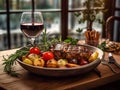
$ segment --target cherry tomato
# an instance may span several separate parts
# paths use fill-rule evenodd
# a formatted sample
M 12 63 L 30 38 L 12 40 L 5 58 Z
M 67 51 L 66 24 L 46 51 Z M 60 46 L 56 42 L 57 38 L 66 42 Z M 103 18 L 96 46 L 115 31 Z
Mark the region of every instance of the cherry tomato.
M 42 56 L 44 60 L 49 60 L 54 58 L 54 56 L 52 52 L 48 51 L 44 52 L 42 55 L 44 56 Z
M 30 49 L 30 53 L 39 54 L 40 54 L 40 49 L 37 47 L 33 47 L 31 48 Z

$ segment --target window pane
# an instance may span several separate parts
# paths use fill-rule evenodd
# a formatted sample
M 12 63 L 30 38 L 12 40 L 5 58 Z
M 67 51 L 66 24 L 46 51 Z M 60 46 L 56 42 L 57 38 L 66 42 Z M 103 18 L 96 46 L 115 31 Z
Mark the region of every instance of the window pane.
M 69 0 L 69 9 L 79 8 L 83 8 L 83 3 L 86 1 L 84 0 Z
M 27 38 L 25 37 L 20 29 L 20 20 L 21 14 L 10 14 L 10 23 L 11 37 L 11 48 L 15 48 L 20 47 L 26 45 L 27 41 Z
M 47 28 L 47 32 L 50 38 L 51 36 L 51 38 L 58 37 L 60 34 L 60 28 L 61 24 L 60 26 L 61 22 L 61 17 L 60 19 L 61 15 L 61 14 L 56 12 L 54 13 L 43 13 L 45 26 Z M 40 37 L 41 39 L 41 36 Z
M 59 33 L 60 31 L 60 20 L 61 22 L 60 18 L 61 20 L 60 16 L 61 18 L 60 13 L 45 13 L 43 14 L 45 22 L 45 26 L 46 26 L 50 34 L 51 33 Z
M 11 30 L 15 30 L 19 28 L 20 24 L 19 26 L 20 23 L 20 20 L 21 14 L 10 14 L 10 28 Z
M 7 28 L 6 23 L 6 15 L 4 14 L 0 14 L 0 29 L 2 30 L 6 30 L 6 26 Z
M 10 5 L 10 9 L 13 10 L 26 9 L 31 9 L 32 8 L 31 5 L 32 7 L 31 2 L 33 0 L 9 0 Z
M 98 23 L 100 22 L 95 20 L 93 23 L 93 29 L 100 32 L 102 35 L 102 24 L 106 24 L 104 22 L 106 21 L 103 21 L 103 23 Z M 101 19 L 102 21 L 103 17 L 103 12 L 100 12 L 96 15 L 97 19 Z
M 83 35 L 81 37 L 78 32 L 75 31 L 79 28 L 84 29 L 82 28 L 86 28 L 86 22 L 84 23 L 79 24 L 78 21 L 79 20 L 75 17 L 74 13 L 69 13 L 68 20 L 68 28 L 69 32 L 68 30 L 69 34 L 68 32 L 69 36 L 70 36 L 80 39 L 80 38 L 84 38 Z M 83 34 L 83 33 L 82 32 L 82 34 Z
M 6 0 L 0 0 L 0 10 L 5 10 L 6 8 Z
M 59 9 L 61 5 L 60 6 L 61 3 L 60 2 L 62 1 L 58 0 L 34 0 L 35 4 L 35 8 L 38 9 Z M 10 9 L 13 10 L 27 9 L 32 9 L 32 5 L 31 1 L 33 0 L 10 0 Z
M 1 14 L 0 17 L 0 50 L 8 49 L 7 48 L 7 44 L 8 46 L 7 42 L 7 38 L 6 25 L 6 15 L 5 14 Z
M 74 13 L 69 13 L 68 21 L 69 31 L 68 30 L 70 37 L 72 35 L 74 37 L 80 39 L 84 39 L 84 31 L 85 31 L 87 26 L 85 25 L 87 25 L 86 22 L 86 20 L 84 23 L 80 23 L 79 25 L 78 20 L 80 20 L 76 17 L 75 17 Z M 99 22 L 95 20 L 93 23 L 93 29 L 100 32 L 101 34 L 102 32 L 102 24 L 99 23 Z M 96 14 L 96 18 L 102 19 L 103 17 L 103 13 L 101 12 L 99 12 L 97 16 Z M 83 32 L 80 34 L 76 31 L 78 28 L 83 29 Z
M 35 0 L 36 9 L 60 9 L 61 5 L 60 6 L 61 2 L 60 4 L 61 0 Z
M 119 20 L 115 20 L 114 23 L 113 27 L 114 25 L 114 31 L 113 40 L 116 41 L 120 41 L 120 37 L 119 34 L 120 30 L 119 25 L 120 27 L 120 21 Z M 118 17 L 120 16 L 120 11 L 115 11 L 115 16 L 119 16 Z M 118 3 L 117 2 L 117 4 L 118 4 Z M 120 4 L 120 3 L 119 2 L 119 4 Z
M 104 0 L 73 0 L 69 0 L 69 9 L 82 8 L 88 7 L 87 6 L 86 2 L 90 1 L 88 2 L 90 2 L 89 6 L 90 4 L 90 8 L 95 7 L 103 7 L 104 6 L 104 2 L 103 4 Z
M 120 7 L 120 1 L 118 0 L 116 0 L 116 7 Z

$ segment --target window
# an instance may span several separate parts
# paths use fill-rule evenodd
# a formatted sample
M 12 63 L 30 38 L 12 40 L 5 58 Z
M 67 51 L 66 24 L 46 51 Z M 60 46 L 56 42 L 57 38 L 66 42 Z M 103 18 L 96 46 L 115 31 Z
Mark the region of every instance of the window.
M 119 0 L 106 0 L 107 5 L 106 3 L 105 5 L 105 9 L 106 7 L 107 11 L 104 16 L 104 20 L 106 21 L 110 16 L 116 16 L 120 17 L 120 4 Z M 119 34 L 120 30 L 119 26 L 120 24 L 118 20 L 114 20 L 116 21 L 114 22 L 115 21 L 111 22 L 111 27 L 110 25 L 111 31 L 112 32 L 111 39 L 114 41 L 120 41 L 120 39 Z M 103 29 L 104 27 L 102 35 L 104 39 L 105 38 L 108 37 L 105 35 L 107 34 L 103 32 L 106 32 L 105 28 L 106 28 L 104 24 Z M 108 5 L 108 3 L 109 3 L 109 4 Z
M 76 0 L 72 1 L 74 0 L 69 0 L 69 13 L 68 17 L 69 15 L 68 19 L 69 18 L 68 20 L 69 24 L 68 22 L 69 28 L 68 27 L 69 33 L 69 35 L 73 35 L 75 37 L 79 39 L 84 39 L 84 35 L 83 37 L 84 34 L 83 34 L 86 29 L 86 26 L 87 22 L 83 23 L 80 23 L 79 25 L 78 18 L 76 18 L 74 14 L 75 12 L 79 12 L 85 10 L 86 10 L 86 5 L 85 7 L 86 0 Z M 100 4 L 96 5 L 96 4 L 90 7 L 94 10 L 98 10 L 99 12 L 96 17 L 99 18 L 103 19 L 103 14 L 102 10 L 105 8 L 101 6 L 103 5 L 98 5 Z M 96 31 L 102 32 L 102 24 L 101 24 L 96 21 L 93 23 L 93 29 L 98 30 Z M 84 28 L 82 33 L 80 36 L 78 32 L 75 31 L 79 28 L 82 28 L 80 29 Z M 99 0 L 90 0 L 92 1 L 96 1 L 96 2 Z
M 43 14 L 45 22 L 45 27 L 46 25 L 47 30 L 52 37 L 53 37 L 57 36 L 61 34 L 63 37 L 64 40 L 68 35 L 71 36 L 78 38 L 79 38 L 79 36 L 77 32 L 76 33 L 76 28 L 81 27 L 85 27 L 86 24 L 78 24 L 78 22 L 75 16 L 74 17 L 74 12 L 75 12 L 79 11 L 84 10 L 83 4 L 85 0 L 48 0 L 34 0 L 35 4 L 35 11 L 41 11 Z M 20 47 L 27 44 L 25 43 L 29 43 L 28 42 L 27 38 L 23 35 L 19 27 L 20 17 L 22 12 L 27 11 L 31 11 L 32 7 L 32 0 L 1 0 L 0 3 L 0 44 L 0 50 L 14 48 Z M 94 27 L 96 28 L 100 31 L 102 31 L 101 28 L 102 26 L 97 23 L 94 23 Z M 99 13 L 100 17 L 101 17 L 103 13 Z
M 113 34 L 114 32 L 113 36 L 113 40 L 116 41 L 120 41 L 119 33 L 120 31 L 120 26 L 119 28 L 120 24 L 120 21 L 118 20 L 114 20 L 116 21 L 112 23 L 114 23 L 114 26 L 112 27 L 114 30 Z M 114 8 L 115 8 L 114 12 L 114 16 L 116 16 L 120 17 L 120 4 L 119 0 L 115 0 L 116 2 L 114 4 Z

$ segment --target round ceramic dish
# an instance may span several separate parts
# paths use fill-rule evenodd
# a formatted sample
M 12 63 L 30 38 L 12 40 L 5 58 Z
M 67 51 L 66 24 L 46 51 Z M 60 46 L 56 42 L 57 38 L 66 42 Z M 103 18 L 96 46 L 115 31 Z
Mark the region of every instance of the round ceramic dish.
M 78 75 L 81 74 L 86 73 L 94 69 L 100 64 L 101 60 L 102 59 L 104 54 L 103 51 L 98 48 L 88 45 L 81 45 L 88 48 L 91 50 L 96 51 L 99 53 L 98 59 L 88 64 L 81 66 L 69 68 L 53 68 L 43 67 L 39 67 L 27 64 L 26 64 L 20 60 L 19 59 L 17 60 L 22 67 L 30 72 L 31 72 L 38 75 L 49 76 L 59 77 L 68 76 Z

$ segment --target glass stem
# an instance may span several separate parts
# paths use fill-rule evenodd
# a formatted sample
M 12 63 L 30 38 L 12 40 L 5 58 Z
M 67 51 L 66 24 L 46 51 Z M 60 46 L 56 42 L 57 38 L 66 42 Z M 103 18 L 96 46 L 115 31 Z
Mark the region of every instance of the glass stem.
M 35 38 L 30 38 L 30 41 L 33 46 L 34 44 Z

